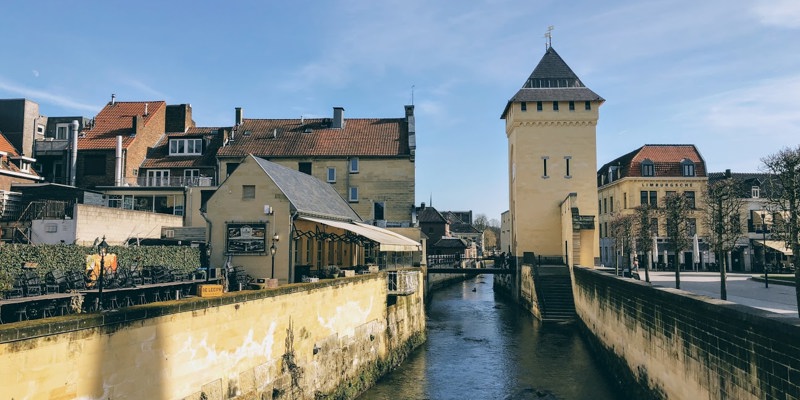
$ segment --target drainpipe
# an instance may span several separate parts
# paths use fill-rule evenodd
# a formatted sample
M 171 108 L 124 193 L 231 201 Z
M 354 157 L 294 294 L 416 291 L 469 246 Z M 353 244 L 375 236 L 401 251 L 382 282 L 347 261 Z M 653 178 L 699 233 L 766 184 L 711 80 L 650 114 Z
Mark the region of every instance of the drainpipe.
M 287 283 L 293 283 L 294 257 L 293 249 L 294 245 L 294 230 L 295 232 L 294 222 L 298 215 L 298 211 L 294 211 L 294 212 L 291 216 L 289 223 L 290 224 L 289 231 L 290 233 L 288 239 L 289 243 L 288 266 L 289 266 L 288 270 Z
M 72 134 L 70 162 L 69 169 L 70 169 L 69 182 L 70 186 L 75 186 L 76 180 L 77 155 L 78 145 L 78 137 L 79 123 L 76 119 L 71 122 Z
M 206 249 L 208 260 L 208 265 L 206 273 L 206 282 L 210 282 L 211 260 L 210 258 L 211 254 L 210 250 L 211 248 L 212 224 L 212 222 L 208 219 L 206 214 L 206 210 L 200 207 L 200 214 L 202 218 L 206 221 L 208 227 L 208 231 L 206 245 Z

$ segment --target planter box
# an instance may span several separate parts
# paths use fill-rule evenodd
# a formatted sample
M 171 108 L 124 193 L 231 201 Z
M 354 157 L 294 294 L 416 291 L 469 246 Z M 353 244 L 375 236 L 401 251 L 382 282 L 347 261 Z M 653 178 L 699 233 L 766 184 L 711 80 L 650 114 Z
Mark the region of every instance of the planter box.
M 339 276 L 342 277 L 351 277 L 355 276 L 355 271 L 353 270 L 341 270 Z
M 379 266 L 375 265 L 370 265 L 369 264 L 368 269 L 370 273 L 375 273 L 379 272 Z
M 197 286 L 197 295 L 200 297 L 218 297 L 222 295 L 223 291 L 223 286 L 218 284 L 201 284 Z
M 278 279 L 258 279 L 257 278 L 256 283 L 251 284 L 251 288 L 258 290 L 264 289 L 277 288 L 278 286 Z

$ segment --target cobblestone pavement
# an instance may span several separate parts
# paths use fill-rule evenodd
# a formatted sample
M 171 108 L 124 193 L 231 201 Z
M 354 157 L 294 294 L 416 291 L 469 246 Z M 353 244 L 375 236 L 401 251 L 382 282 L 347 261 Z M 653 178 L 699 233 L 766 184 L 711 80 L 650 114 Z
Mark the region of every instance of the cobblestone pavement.
M 795 287 L 770 283 L 769 288 L 765 288 L 765 284 L 751 279 L 752 274 L 742 274 L 730 273 L 726 275 L 727 301 L 737 303 L 789 316 L 798 317 L 797 301 Z M 681 289 L 689 292 L 719 299 L 720 295 L 720 273 L 698 272 L 687 272 L 683 271 L 680 275 L 681 281 Z M 675 288 L 675 271 L 650 271 L 650 281 L 655 286 Z M 644 270 L 640 269 L 640 276 L 644 280 Z

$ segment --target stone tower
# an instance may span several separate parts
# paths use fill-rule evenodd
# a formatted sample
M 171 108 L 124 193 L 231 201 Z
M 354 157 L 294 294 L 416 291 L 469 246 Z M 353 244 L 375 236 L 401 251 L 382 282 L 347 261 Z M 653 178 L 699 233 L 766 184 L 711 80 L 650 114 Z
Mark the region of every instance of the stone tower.
M 594 225 L 598 209 L 596 177 L 596 126 L 599 116 L 598 108 L 605 100 L 586 87 L 551 46 L 547 51 L 522 87 L 508 102 L 501 116 L 505 121 L 508 141 L 509 179 L 509 209 L 511 216 L 511 252 L 520 258 L 526 252 L 532 252 L 537 256 L 564 256 L 569 264 L 594 265 L 599 256 L 598 233 Z

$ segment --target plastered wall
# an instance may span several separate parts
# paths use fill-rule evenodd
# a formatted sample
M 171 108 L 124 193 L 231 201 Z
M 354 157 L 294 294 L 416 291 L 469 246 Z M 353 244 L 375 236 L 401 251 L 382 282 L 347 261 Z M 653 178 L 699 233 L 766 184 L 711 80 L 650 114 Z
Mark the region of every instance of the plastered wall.
M 395 365 L 424 339 L 425 320 L 422 291 L 408 296 L 397 296 L 388 307 L 386 273 L 379 273 L 306 284 L 289 285 L 273 290 L 230 293 L 215 299 L 193 298 L 134 307 L 102 314 L 78 315 L 0 325 L 0 386 L 3 398 L 26 399 L 197 399 L 258 398 L 313 399 L 315 395 L 363 390 L 391 365 Z

